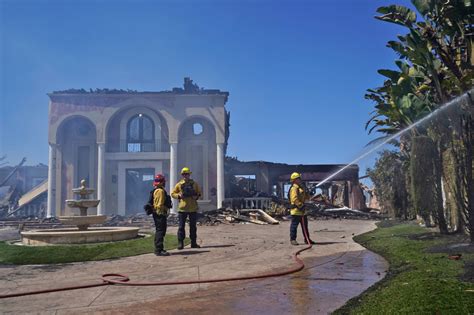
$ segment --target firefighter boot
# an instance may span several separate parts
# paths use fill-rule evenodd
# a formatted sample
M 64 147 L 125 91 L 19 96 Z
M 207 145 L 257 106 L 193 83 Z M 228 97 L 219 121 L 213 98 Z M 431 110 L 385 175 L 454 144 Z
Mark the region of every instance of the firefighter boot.
M 170 252 L 169 254 L 168 252 L 164 250 L 159 250 L 161 251 L 155 252 L 156 257 L 157 256 L 170 256 Z

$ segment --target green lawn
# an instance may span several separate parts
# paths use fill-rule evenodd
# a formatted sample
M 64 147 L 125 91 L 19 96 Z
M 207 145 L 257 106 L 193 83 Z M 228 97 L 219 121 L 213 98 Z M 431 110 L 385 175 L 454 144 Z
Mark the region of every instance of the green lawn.
M 81 245 L 65 245 L 43 246 L 21 246 L 8 244 L 7 242 L 0 242 L 0 264 L 53 264 L 86 261 L 102 260 L 150 253 L 154 253 L 154 234 L 149 237 L 141 237 L 136 239 L 116 242 Z M 174 235 L 166 235 L 165 240 L 165 249 L 172 249 L 177 247 L 177 237 Z
M 444 245 L 468 242 L 463 236 L 441 236 L 426 229 L 412 224 L 400 224 L 388 227 L 380 227 L 374 231 L 355 237 L 356 241 L 365 247 L 383 256 L 390 264 L 389 273 L 386 278 L 361 295 L 351 300 L 343 307 L 335 312 L 335 314 L 474 314 L 474 282 L 462 282 L 460 278 L 465 272 L 464 264 L 470 264 L 471 269 L 474 265 L 474 250 L 449 249 Z M 455 253 L 462 253 L 462 258 L 458 260 L 449 260 L 448 256 Z

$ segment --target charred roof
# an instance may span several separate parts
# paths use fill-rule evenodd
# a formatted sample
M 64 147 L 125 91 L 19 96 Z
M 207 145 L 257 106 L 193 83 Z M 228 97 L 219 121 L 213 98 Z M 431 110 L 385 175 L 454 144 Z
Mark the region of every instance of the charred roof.
M 185 77 L 184 80 L 183 87 L 176 87 L 171 90 L 157 91 L 140 91 L 128 89 L 115 89 L 101 88 L 91 89 L 87 90 L 82 88 L 80 89 L 75 89 L 73 88 L 65 90 L 54 91 L 47 94 L 52 98 L 58 95 L 121 95 L 140 94 L 138 95 L 147 94 L 154 94 L 177 95 L 189 94 L 200 95 L 222 95 L 227 97 L 229 94 L 229 92 L 221 91 L 218 89 L 207 89 L 201 88 L 188 77 Z

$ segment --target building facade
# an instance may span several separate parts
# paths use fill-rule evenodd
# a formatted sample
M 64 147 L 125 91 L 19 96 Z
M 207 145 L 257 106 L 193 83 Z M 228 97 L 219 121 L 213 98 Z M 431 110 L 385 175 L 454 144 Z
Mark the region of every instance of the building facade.
M 224 159 L 228 126 L 228 114 L 225 108 L 229 93 L 218 90 L 201 89 L 189 79 L 185 78 L 184 88 L 175 88 L 171 91 L 153 92 L 143 92 L 116 90 L 98 90 L 94 91 L 70 90 L 50 93 L 49 116 L 49 160 L 47 216 L 71 215 L 75 211 L 66 207 L 65 200 L 74 198 L 71 189 L 79 186 L 80 180 L 85 179 L 88 186 L 96 189 L 96 197 L 101 200 L 96 214 L 115 215 L 130 215 L 142 212 L 152 186 L 154 175 L 160 172 L 166 176 L 168 190 L 180 180 L 179 170 L 184 166 L 191 167 L 192 176 L 202 187 L 203 195 L 199 205 L 205 210 L 220 207 L 224 199 Z

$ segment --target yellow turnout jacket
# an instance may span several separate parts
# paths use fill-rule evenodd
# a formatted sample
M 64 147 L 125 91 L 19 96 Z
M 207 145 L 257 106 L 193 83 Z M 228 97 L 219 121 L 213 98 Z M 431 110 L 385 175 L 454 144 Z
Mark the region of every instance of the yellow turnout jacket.
M 305 215 L 305 212 L 303 208 L 305 200 L 309 200 L 309 195 L 303 187 L 295 183 L 291 186 L 289 194 L 290 196 L 289 200 L 291 205 L 291 215 Z
M 155 190 L 153 194 L 153 204 L 155 211 L 158 215 L 167 215 L 169 214 L 169 210 L 170 209 L 165 206 L 166 194 L 164 187 L 160 185 L 158 185 Z
M 197 200 L 201 195 L 202 194 L 198 184 L 191 179 L 188 180 L 192 182 L 194 191 L 195 191 L 197 195 L 195 196 L 180 198 L 180 196 L 182 193 L 182 185 L 186 182 L 185 179 L 183 179 L 177 183 L 172 192 L 171 195 L 174 199 L 179 199 L 179 203 L 178 208 L 179 208 L 179 212 L 196 212 L 198 209 L 198 205 Z

